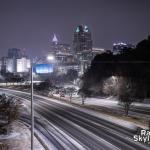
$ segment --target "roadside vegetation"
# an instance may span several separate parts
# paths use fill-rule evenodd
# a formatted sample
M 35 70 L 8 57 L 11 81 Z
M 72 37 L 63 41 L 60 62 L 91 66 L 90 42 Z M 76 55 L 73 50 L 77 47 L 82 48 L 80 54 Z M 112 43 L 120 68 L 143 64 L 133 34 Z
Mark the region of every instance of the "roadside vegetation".
M 128 115 L 129 109 L 132 103 L 136 101 L 141 102 L 146 98 L 150 98 L 150 60 L 149 62 L 150 54 L 150 36 L 146 39 L 142 41 L 137 44 L 136 48 L 132 49 L 125 49 L 120 53 L 116 55 L 113 55 L 113 53 L 109 51 L 102 54 L 96 56 L 92 62 L 90 68 L 88 68 L 82 78 L 82 84 L 80 89 L 79 92 L 80 95 L 85 97 L 104 96 L 114 96 L 118 97 L 119 103 L 121 105 L 122 105 L 125 111 L 125 115 Z
M 10 128 L 7 127 L 13 122 L 16 121 L 19 117 L 20 112 L 21 104 L 20 100 L 18 100 L 12 97 L 9 97 L 4 94 L 3 94 L 1 95 L 0 96 L 0 134 L 8 134 L 12 131 L 9 131 Z

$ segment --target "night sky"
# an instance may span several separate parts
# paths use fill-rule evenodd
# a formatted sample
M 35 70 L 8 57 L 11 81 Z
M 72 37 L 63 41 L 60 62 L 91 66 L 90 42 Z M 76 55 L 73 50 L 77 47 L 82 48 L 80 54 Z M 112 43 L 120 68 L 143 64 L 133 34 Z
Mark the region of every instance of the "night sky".
M 73 33 L 77 25 L 82 24 L 86 24 L 90 29 L 92 33 L 93 42 L 95 47 L 99 47 L 109 49 L 111 49 L 113 42 L 122 41 L 133 43 L 133 44 L 147 37 L 150 33 L 150 0 L 0 0 L 0 48 L 1 56 L 6 55 L 8 48 L 26 48 L 28 53 L 29 53 L 33 56 L 39 55 L 44 55 L 49 48 L 50 42 L 49 42 L 52 37 L 53 33 L 56 33 L 58 40 L 62 43 L 67 43 L 72 45 L 73 37 Z

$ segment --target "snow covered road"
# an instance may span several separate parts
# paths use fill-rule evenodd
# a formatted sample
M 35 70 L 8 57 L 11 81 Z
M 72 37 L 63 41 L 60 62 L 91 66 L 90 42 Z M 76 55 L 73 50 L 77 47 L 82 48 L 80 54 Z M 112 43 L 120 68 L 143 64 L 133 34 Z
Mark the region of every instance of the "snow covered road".
M 148 146 L 133 141 L 133 136 L 136 132 L 136 126 L 132 123 L 114 118 L 110 118 L 110 116 L 105 115 L 89 110 L 82 108 L 77 107 L 52 99 L 41 96 L 34 95 L 36 117 L 35 120 L 35 128 L 41 135 L 46 144 L 49 149 L 68 150 L 72 150 L 76 149 L 81 150 L 115 150 L 119 149 L 124 150 L 145 150 L 150 148 Z M 11 90 L 2 90 L 8 93 L 21 98 L 25 101 L 30 101 L 30 94 L 23 92 L 19 92 Z M 29 116 L 24 115 L 21 119 L 27 123 L 30 124 Z

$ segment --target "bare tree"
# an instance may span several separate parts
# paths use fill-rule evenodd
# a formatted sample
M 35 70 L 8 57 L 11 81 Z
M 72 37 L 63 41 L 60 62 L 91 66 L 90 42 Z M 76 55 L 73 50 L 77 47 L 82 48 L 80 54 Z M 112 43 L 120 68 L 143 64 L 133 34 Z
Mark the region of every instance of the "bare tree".
M 18 119 L 20 111 L 21 103 L 20 101 L 15 99 L 16 98 L 10 97 L 8 97 L 4 94 L 0 96 L 0 113 L 3 117 L 3 119 L 4 117 L 6 121 L 7 119 L 7 124 L 9 124 L 15 120 Z
M 70 87 L 66 89 L 68 94 L 69 94 L 70 101 L 71 103 L 73 93 L 74 93 L 76 89 L 74 87 Z
M 141 90 L 141 93 L 139 90 L 140 85 L 139 85 L 138 79 L 136 82 L 135 78 L 133 79 L 130 77 L 120 77 L 119 80 L 119 84 L 118 82 L 119 86 L 118 93 L 119 101 L 123 104 L 125 112 L 125 115 L 128 115 L 128 112 L 131 104 L 135 101 L 140 99 L 140 101 L 144 100 L 144 96 Z

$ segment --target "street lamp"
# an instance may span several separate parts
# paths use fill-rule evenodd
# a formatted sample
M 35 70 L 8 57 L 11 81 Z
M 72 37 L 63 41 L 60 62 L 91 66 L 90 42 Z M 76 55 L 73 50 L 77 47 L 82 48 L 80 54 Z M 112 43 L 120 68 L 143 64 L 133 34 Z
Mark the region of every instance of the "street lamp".
M 33 63 L 31 60 L 31 67 L 30 65 L 31 71 L 30 75 L 31 77 L 31 150 L 33 150 L 34 146 L 34 107 L 33 94 L 34 90 L 33 92 Z M 48 61 L 54 62 L 55 61 L 55 57 L 52 55 L 48 55 L 47 58 Z
M 34 108 L 33 95 L 33 62 L 31 62 L 31 74 L 30 72 L 31 78 L 31 150 L 33 150 L 34 138 Z
M 53 55 L 48 55 L 47 58 L 47 60 L 52 61 L 56 60 L 55 59 Z

